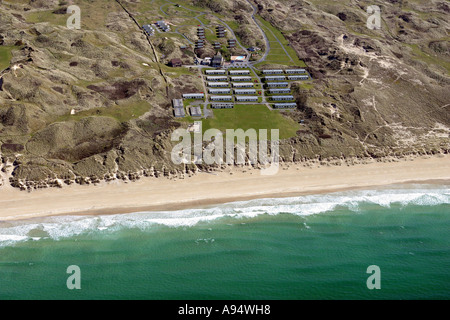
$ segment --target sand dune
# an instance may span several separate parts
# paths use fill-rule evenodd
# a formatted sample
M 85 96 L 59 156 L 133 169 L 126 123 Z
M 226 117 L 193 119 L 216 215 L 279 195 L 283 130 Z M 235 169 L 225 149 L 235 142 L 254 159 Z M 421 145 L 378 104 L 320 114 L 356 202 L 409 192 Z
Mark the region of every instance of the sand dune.
M 280 169 L 277 175 L 263 177 L 258 169 L 240 169 L 226 170 L 216 173 L 200 173 L 190 178 L 174 180 L 162 178 L 144 178 L 136 182 L 130 183 L 115 181 L 92 186 L 73 185 L 59 189 L 52 188 L 34 191 L 30 193 L 10 188 L 0 187 L 0 221 L 65 214 L 101 214 L 126 213 L 139 211 L 168 210 L 202 206 L 247 199 L 270 197 L 278 197 L 327 192 L 348 189 L 355 189 L 409 182 L 450 182 L 450 155 L 439 155 L 441 156 L 401 160 L 397 162 L 376 162 L 368 164 L 311 167 L 300 164 L 291 164 Z

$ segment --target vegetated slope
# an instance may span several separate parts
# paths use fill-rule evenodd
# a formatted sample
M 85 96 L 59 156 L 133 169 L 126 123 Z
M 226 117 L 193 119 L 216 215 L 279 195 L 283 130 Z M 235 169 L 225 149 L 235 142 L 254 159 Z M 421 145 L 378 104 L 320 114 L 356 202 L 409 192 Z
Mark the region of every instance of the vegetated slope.
M 179 44 L 187 44 L 181 36 L 172 34 L 149 41 L 136 24 L 117 2 L 105 0 L 77 2 L 83 13 L 81 30 L 67 30 L 65 8 L 74 2 L 21 0 L 0 2 L 0 46 L 12 48 L 10 66 L 17 65 L 18 69 L 1 69 L 0 96 L 0 139 L 3 171 L 12 171 L 11 183 L 16 187 L 27 188 L 76 183 L 89 183 L 118 178 L 134 180 L 142 175 L 150 176 L 195 170 L 195 166 L 181 167 L 174 165 L 170 158 L 170 133 L 181 124 L 171 117 L 170 100 L 181 92 L 203 90 L 196 71 L 185 68 L 172 70 L 159 63 L 162 53 L 168 58 L 182 56 L 188 62 L 191 58 L 179 49 Z M 376 1 L 382 12 L 382 30 L 369 30 L 366 26 L 368 1 L 339 1 L 259 0 L 251 2 L 257 9 L 257 14 L 283 32 L 290 45 L 307 65 L 314 80 L 313 85 L 299 85 L 297 92 L 300 108 L 284 115 L 303 123 L 295 138 L 281 142 L 281 157 L 285 161 L 319 158 L 330 159 L 438 152 L 448 150 L 450 126 L 449 97 L 448 3 L 441 1 Z M 245 30 L 251 30 L 244 44 L 266 46 L 251 16 L 253 9 L 247 1 L 205 1 L 180 1 L 180 3 L 200 6 L 198 10 L 210 11 L 201 21 L 214 20 L 215 12 L 228 21 L 238 21 L 245 26 L 236 30 L 239 37 L 245 38 Z M 141 24 L 149 17 L 165 18 L 158 5 L 152 6 L 140 1 L 120 1 Z M 162 9 L 169 13 L 176 9 L 168 2 Z M 195 34 L 195 26 L 183 28 Z M 174 23 L 183 24 L 180 15 Z M 194 17 L 197 13 L 184 10 Z
M 369 30 L 365 24 L 369 15 L 365 9 L 374 3 L 366 1 L 274 1 L 258 0 L 258 13 L 266 20 L 283 31 L 290 44 L 307 64 L 314 79 L 314 88 L 307 92 L 308 100 L 298 117 L 304 119 L 306 124 L 293 145 L 300 157 L 304 154 L 304 150 L 313 147 L 316 153 L 325 157 L 343 155 L 372 156 L 399 155 L 403 153 L 432 152 L 449 149 L 450 103 L 450 69 L 448 27 L 449 5 L 443 1 L 378 1 L 382 20 L 381 30 Z M 338 148 L 332 147 L 341 144 Z

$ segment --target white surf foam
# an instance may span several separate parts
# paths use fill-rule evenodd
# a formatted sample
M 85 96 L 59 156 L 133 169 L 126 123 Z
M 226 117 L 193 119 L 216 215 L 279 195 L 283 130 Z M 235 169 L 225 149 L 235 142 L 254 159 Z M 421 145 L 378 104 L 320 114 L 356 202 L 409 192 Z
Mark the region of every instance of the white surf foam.
M 86 233 L 105 232 L 114 232 L 121 229 L 134 228 L 145 230 L 160 225 L 171 227 L 191 227 L 199 224 L 227 218 L 237 219 L 254 218 L 260 215 L 276 215 L 284 213 L 300 216 L 306 216 L 332 211 L 339 207 L 356 212 L 361 211 L 361 205 L 371 204 L 389 208 L 394 204 L 402 206 L 411 205 L 425 206 L 429 205 L 450 204 L 450 198 L 449 187 L 425 186 L 421 185 L 386 190 L 372 190 L 341 192 L 326 194 L 302 196 L 298 197 L 259 199 L 224 204 L 209 208 L 178 210 L 180 211 L 142 212 L 127 214 L 96 216 L 64 216 L 50 217 L 37 222 L 31 221 L 9 223 L 7 227 L 0 225 L 0 246 L 29 240 L 52 239 L 56 240 L 67 237 L 71 237 Z

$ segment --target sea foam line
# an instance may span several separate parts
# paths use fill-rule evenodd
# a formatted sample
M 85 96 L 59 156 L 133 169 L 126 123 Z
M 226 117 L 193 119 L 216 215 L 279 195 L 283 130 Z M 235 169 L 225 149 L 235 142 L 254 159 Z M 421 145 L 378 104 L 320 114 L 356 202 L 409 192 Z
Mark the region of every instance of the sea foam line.
M 442 204 L 450 204 L 450 190 L 447 186 L 421 188 L 352 191 L 284 198 L 272 198 L 241 201 L 219 205 L 211 208 L 178 210 L 177 211 L 143 212 L 125 214 L 94 216 L 59 216 L 42 219 L 38 222 L 29 221 L 23 222 L 10 222 L 8 226 L 0 227 L 0 247 L 23 241 L 46 239 L 59 239 L 91 232 L 112 232 L 122 229 L 130 228 L 148 229 L 157 225 L 162 225 L 170 227 L 191 227 L 201 223 L 205 223 L 225 218 L 253 218 L 263 214 L 274 215 L 285 213 L 300 216 L 305 216 L 329 212 L 339 207 L 345 208 L 351 211 L 358 212 L 363 204 L 371 204 L 389 208 L 392 204 L 403 205 L 432 206 Z

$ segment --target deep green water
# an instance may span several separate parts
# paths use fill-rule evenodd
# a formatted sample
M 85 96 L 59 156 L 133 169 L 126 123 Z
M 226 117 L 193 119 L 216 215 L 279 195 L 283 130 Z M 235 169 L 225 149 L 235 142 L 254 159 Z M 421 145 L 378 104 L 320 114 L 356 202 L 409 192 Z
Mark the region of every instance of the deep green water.
M 450 299 L 450 189 L 446 186 L 403 186 L 394 189 L 351 192 L 281 199 L 265 199 L 221 205 L 217 207 L 174 212 L 142 213 L 97 217 L 62 217 L 0 225 L 0 299 Z M 81 290 L 68 290 L 66 268 L 71 265 L 79 265 L 81 272 Z M 369 265 L 378 265 L 381 271 L 381 289 L 368 290 L 365 282 L 370 275 L 366 271 Z

